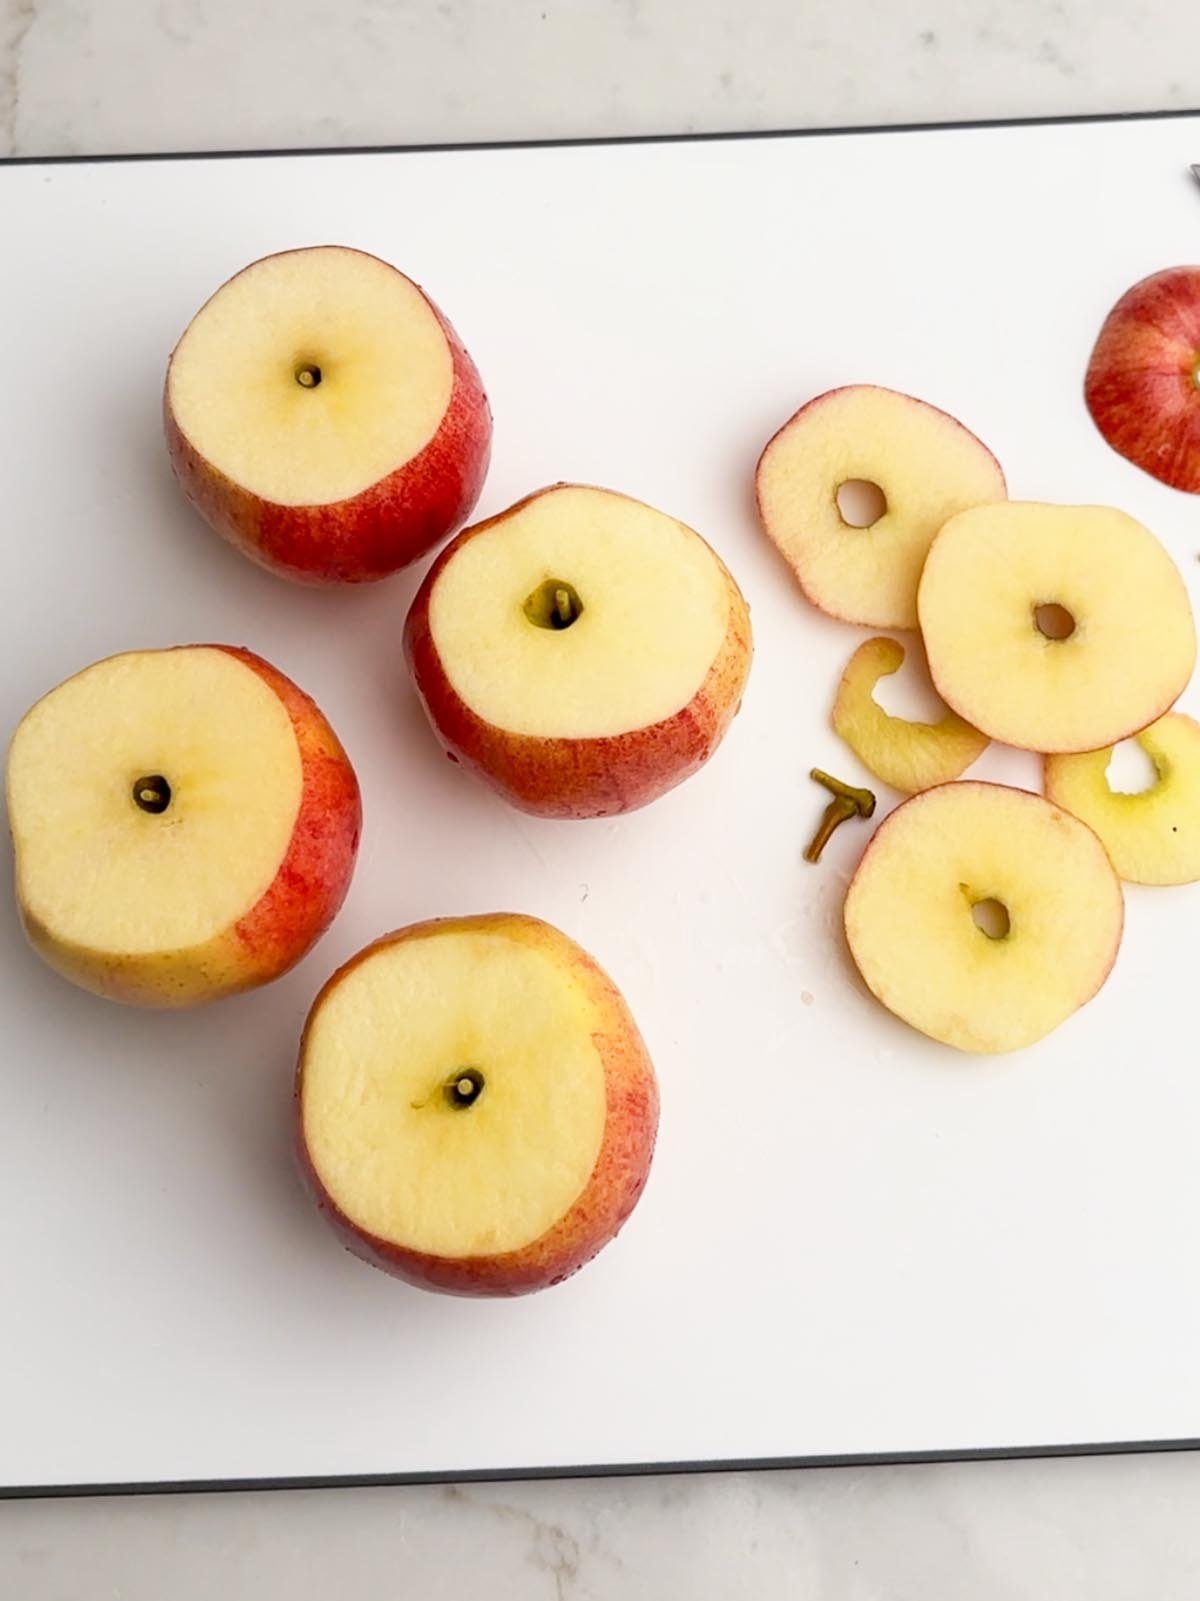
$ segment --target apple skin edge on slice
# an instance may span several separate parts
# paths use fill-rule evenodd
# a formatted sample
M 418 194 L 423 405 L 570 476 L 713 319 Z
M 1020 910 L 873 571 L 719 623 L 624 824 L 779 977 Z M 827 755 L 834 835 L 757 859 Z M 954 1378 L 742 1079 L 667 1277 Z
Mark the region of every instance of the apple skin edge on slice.
M 277 669 L 247 650 L 221 644 L 129 652 L 91 665 L 43 696 L 23 718 L 9 745 L 6 785 L 19 913 L 31 946 L 60 974 L 95 994 L 141 1006 L 184 1007 L 266 984 L 298 962 L 334 919 L 350 884 L 361 828 L 360 792 L 349 758 L 313 701 Z
M 1098 992 L 1115 961 L 1122 937 L 1124 909 L 1121 885 L 1102 843 L 1087 825 L 1041 796 L 996 784 L 966 780 L 935 787 L 904 802 L 880 825 L 864 853 L 847 892 L 843 917 L 850 952 L 867 986 L 882 1004 L 917 1031 L 967 1053 L 1000 1053 L 1021 1049 L 1044 1037 Z
M 815 607 L 838 619 L 875 628 L 914 629 L 917 625 L 917 586 L 926 554 L 937 530 L 957 511 L 1006 497 L 1005 477 L 992 451 L 953 417 L 922 400 L 876 385 L 850 385 L 823 393 L 800 408 L 766 444 L 755 471 L 755 491 L 761 526 L 794 572 L 804 594 Z M 845 495 L 856 488 L 864 510 L 849 512 Z
M 515 1296 L 557 1285 L 591 1260 L 629 1219 L 649 1175 L 658 1122 L 658 1085 L 644 1044 L 620 992 L 593 959 L 563 933 L 534 917 L 501 914 L 437 920 L 410 926 L 371 944 L 334 974 L 315 1001 L 304 1030 L 296 1081 L 296 1132 L 302 1168 L 318 1208 L 346 1248 L 369 1264 L 419 1287 L 464 1296 Z
M 852 655 L 839 684 L 831 717 L 833 729 L 873 776 L 902 793 L 911 794 L 956 779 L 984 752 L 990 740 L 949 709 L 936 723 L 918 722 L 890 714 L 873 698 L 877 681 L 898 671 L 906 660 L 905 646 L 890 637 L 877 637 L 864 642 Z
M 169 459 L 186 498 L 213 528 L 256 562 L 285 577 L 310 585 L 361 583 L 380 579 L 420 558 L 466 520 L 478 497 L 488 468 L 492 431 L 490 411 L 478 372 L 450 323 L 421 289 L 397 269 L 366 252 L 328 245 L 279 253 L 249 265 L 216 291 L 188 325 L 170 358 L 162 401 Z
M 1172 706 L 1191 676 L 1196 660 L 1196 634 L 1187 587 L 1170 555 L 1150 531 L 1125 513 L 1106 507 L 1009 502 L 969 509 L 947 521 L 932 544 L 919 585 L 919 615 L 932 681 L 943 701 L 964 720 L 995 740 L 1040 753 L 1090 751 L 1109 746 L 1148 726 Z
M 1112 749 L 1044 758 L 1044 786 L 1047 797 L 1089 825 L 1103 842 L 1119 876 L 1130 883 L 1164 886 L 1200 881 L 1200 725 L 1191 717 L 1174 710 L 1134 737 L 1153 766 L 1154 780 L 1146 790 L 1127 793 L 1112 790 L 1107 775 Z
M 740 705 L 753 653 L 748 608 L 735 581 L 714 551 L 687 525 L 628 496 L 596 487 L 559 484 L 529 495 L 504 512 L 461 532 L 434 561 L 412 604 L 403 634 L 406 659 L 429 720 L 445 751 L 519 809 L 544 817 L 581 818 L 611 816 L 648 804 L 694 773 L 712 756 Z
M 1105 441 L 1128 461 L 1170 487 L 1200 494 L 1200 265 L 1168 268 L 1141 280 L 1122 295 L 1105 320 L 1089 361 L 1083 389 L 1088 410 Z

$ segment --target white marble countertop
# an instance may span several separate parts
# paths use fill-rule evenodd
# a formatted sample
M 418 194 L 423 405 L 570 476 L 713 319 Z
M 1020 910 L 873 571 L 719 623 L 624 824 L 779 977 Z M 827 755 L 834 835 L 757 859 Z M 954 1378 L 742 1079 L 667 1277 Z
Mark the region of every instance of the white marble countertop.
M 828 125 L 1200 106 L 1200 8 L 1160 0 L 740 0 L 324 0 L 0 0 L 0 153 L 25 155 L 389 143 Z M 2 1503 L 0 1507 L 0 1594 L 15 1601 L 163 1601 L 392 1597 L 609 1598 L 800 1596 L 828 1601 L 1007 1601 L 1051 1595 L 1057 1601 L 1192 1597 L 1200 1585 L 1200 1455 L 1175 1455 L 432 1488 Z

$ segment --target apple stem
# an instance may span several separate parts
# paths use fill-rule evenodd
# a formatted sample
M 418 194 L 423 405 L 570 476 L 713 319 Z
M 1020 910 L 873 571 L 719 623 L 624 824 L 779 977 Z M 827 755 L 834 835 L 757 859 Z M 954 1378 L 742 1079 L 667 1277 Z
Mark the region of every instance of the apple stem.
M 833 798 L 826 807 L 817 830 L 803 854 L 804 861 L 814 864 L 819 862 L 823 850 L 837 828 L 852 817 L 869 818 L 875 810 L 876 798 L 871 791 L 849 785 L 814 767 L 809 774 L 812 779 L 830 792 Z
M 573 613 L 570 595 L 566 588 L 558 588 L 555 592 L 555 604 L 558 617 L 563 626 L 568 625 L 573 619 Z

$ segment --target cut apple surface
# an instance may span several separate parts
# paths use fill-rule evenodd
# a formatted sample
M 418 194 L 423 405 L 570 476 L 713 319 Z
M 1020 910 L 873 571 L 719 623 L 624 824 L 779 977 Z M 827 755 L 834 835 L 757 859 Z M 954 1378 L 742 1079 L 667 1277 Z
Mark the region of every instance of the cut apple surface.
M 959 777 L 986 749 L 989 739 L 948 709 L 936 723 L 916 722 L 888 713 L 873 697 L 879 679 L 897 672 L 905 661 L 905 648 L 897 641 L 883 636 L 866 641 L 856 650 L 844 672 L 837 691 L 832 716 L 834 730 L 873 775 L 903 793 L 915 793 Z
M 358 582 L 380 578 L 421 557 L 466 518 L 480 493 L 490 453 L 491 417 L 477 371 L 450 325 L 421 289 L 394 267 L 366 253 L 336 246 L 287 251 L 256 262 L 228 281 L 193 318 L 171 357 L 163 400 L 170 460 L 186 495 L 210 524 L 256 561 L 291 578 L 310 583 Z
M 1112 789 L 1108 775 L 1112 749 L 1045 758 L 1045 789 L 1047 797 L 1089 825 L 1103 842 L 1121 879 L 1146 885 L 1172 885 L 1200 881 L 1200 725 L 1186 714 L 1171 712 L 1134 737 L 1152 764 L 1154 778 L 1149 788 L 1129 794 Z
M 1082 752 L 1112 745 L 1153 722 L 1172 705 L 1188 681 L 1195 663 L 1196 637 L 1188 591 L 1169 554 L 1148 530 L 1124 513 L 1106 507 L 1075 507 L 1012 502 L 965 511 L 945 524 L 931 548 L 920 585 L 919 611 L 932 679 L 940 695 L 963 719 L 994 739 L 1037 752 Z
M 407 928 L 368 947 L 334 975 L 315 1002 L 305 1030 L 297 1079 L 298 1134 L 303 1163 L 318 1204 L 348 1248 L 374 1265 L 423 1287 L 465 1295 L 515 1295 L 557 1284 L 587 1262 L 612 1238 L 634 1208 L 650 1171 L 659 1103 L 651 1062 L 623 999 L 595 962 L 561 932 L 531 917 L 506 914 L 435 921 Z
M 160 1007 L 189 1005 L 269 982 L 301 958 L 335 915 L 350 882 L 360 829 L 359 793 L 353 770 L 334 734 L 312 701 L 281 673 L 248 651 L 217 645 L 127 653 L 96 663 L 45 695 L 22 720 L 9 747 L 7 796 L 20 914 L 32 946 L 55 968 L 82 987 L 117 1000 Z
M 1089 362 L 1085 382 L 1085 400 L 1094 421 L 1107 442 L 1126 459 L 1169 486 L 1200 494 L 1200 266 L 1182 266 L 1161 271 L 1132 286 L 1120 299 L 1105 320 Z
M 1121 886 L 1102 844 L 1089 827 L 1040 796 L 993 784 L 965 780 L 931 789 L 903 803 L 877 830 L 848 889 L 844 923 L 851 953 L 869 989 L 888 1009 L 922 1033 L 961 1050 L 980 1053 L 1005 1052 L 1028 1046 L 1052 1031 L 1099 990 L 1115 960 L 1124 924 Z
M 917 625 L 916 589 L 929 544 L 942 524 L 964 508 L 1005 498 L 1005 478 L 995 458 L 976 436 L 947 414 L 921 400 L 878 386 L 854 385 L 829 391 L 806 404 L 777 432 L 761 454 L 756 473 L 756 493 L 762 525 L 794 571 L 809 601 L 838 619 L 874 627 L 910 629 Z
M 648 803 L 698 769 L 716 748 L 740 702 L 751 654 L 748 608 L 727 569 L 700 536 L 673 518 L 621 493 L 560 484 L 532 495 L 498 516 L 462 532 L 434 563 L 413 603 L 404 633 L 407 657 L 431 722 L 446 749 L 515 805 L 545 817 L 609 816 Z

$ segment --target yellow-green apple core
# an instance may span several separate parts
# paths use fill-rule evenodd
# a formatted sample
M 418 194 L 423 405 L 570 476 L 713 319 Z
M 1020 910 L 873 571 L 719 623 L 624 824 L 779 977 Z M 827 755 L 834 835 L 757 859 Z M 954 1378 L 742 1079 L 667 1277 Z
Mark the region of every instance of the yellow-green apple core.
M 1097 992 L 1115 960 L 1123 927 L 1123 899 L 1119 881 L 1101 842 L 1086 825 L 1040 796 L 991 784 L 963 781 L 928 790 L 901 805 L 877 830 L 849 887 L 845 905 L 845 926 L 851 953 L 868 987 L 885 1006 L 920 1032 L 961 1050 L 980 1053 L 1006 1052 L 1028 1046 L 1049 1033 Z
M 1039 752 L 1088 751 L 1111 745 L 1153 722 L 1172 705 L 1191 676 L 1196 656 L 1196 637 L 1188 592 L 1174 562 L 1154 536 L 1127 514 L 1109 508 L 1013 503 L 974 508 L 948 521 L 931 548 L 920 585 L 919 611 L 932 678 L 941 697 L 966 721 L 994 739 Z
M 860 644 L 846 667 L 837 691 L 832 716 L 834 730 L 873 775 L 903 793 L 914 793 L 957 778 L 988 747 L 988 738 L 948 709 L 937 722 L 916 722 L 888 713 L 873 696 L 879 679 L 897 672 L 905 661 L 905 647 L 891 638 L 879 637 Z
M 16 854 L 18 891 L 25 914 L 56 943 L 87 949 L 97 957 L 136 957 L 201 945 L 230 929 L 267 891 L 288 849 L 302 795 L 301 757 L 287 708 L 262 678 L 231 654 L 216 648 L 129 653 L 102 661 L 70 679 L 39 701 L 19 725 L 10 747 L 7 782 L 9 816 Z
M 711 550 L 692 530 L 665 514 L 620 494 L 566 485 L 540 494 L 463 540 L 440 570 L 429 598 L 429 627 L 441 665 L 454 692 L 476 717 L 511 733 L 546 738 L 591 739 L 623 734 L 667 719 L 687 705 L 700 690 L 725 640 L 731 607 L 730 580 Z
M 180 430 L 197 453 L 238 486 L 265 501 L 288 507 L 350 500 L 417 455 L 433 436 L 449 404 L 454 377 L 451 350 L 439 319 L 419 288 L 393 267 L 365 253 L 336 247 L 291 251 L 256 262 L 225 284 L 193 319 L 173 354 L 168 377 L 168 405 Z
M 756 489 L 762 525 L 794 571 L 806 596 L 820 609 L 843 620 L 878 627 L 915 628 L 916 594 L 922 563 L 937 529 L 955 513 L 976 504 L 1005 498 L 1005 477 L 991 452 L 959 422 L 926 402 L 881 387 L 861 385 L 832 390 L 803 406 L 767 445 L 757 466 Z
M 495 932 L 469 929 L 382 945 L 349 970 L 321 1001 L 308 1030 L 304 1051 L 301 1107 L 306 1148 L 318 1180 L 350 1223 L 372 1235 L 418 1253 L 457 1258 L 515 1252 L 536 1240 L 568 1212 L 587 1184 L 600 1150 L 606 1117 L 605 1068 L 593 1039 L 594 1013 L 587 995 L 548 953 Z
M 1110 777 L 1111 748 L 1079 754 L 1048 756 L 1045 762 L 1045 789 L 1047 797 L 1088 824 L 1103 842 L 1118 874 L 1128 881 L 1150 885 L 1171 885 L 1200 881 L 1200 726 L 1193 718 L 1173 711 L 1134 737 L 1153 769 L 1149 787 L 1128 794 L 1112 788 Z

